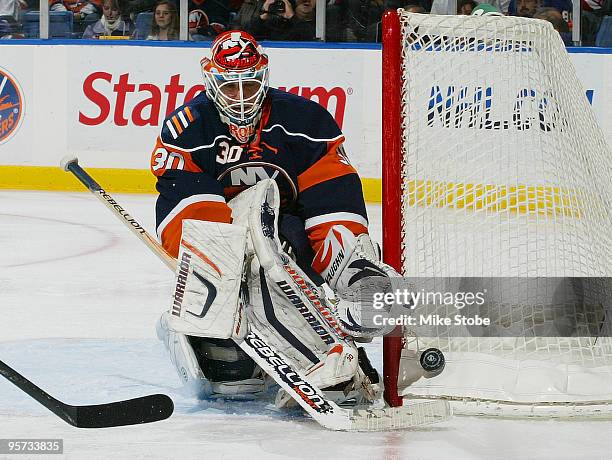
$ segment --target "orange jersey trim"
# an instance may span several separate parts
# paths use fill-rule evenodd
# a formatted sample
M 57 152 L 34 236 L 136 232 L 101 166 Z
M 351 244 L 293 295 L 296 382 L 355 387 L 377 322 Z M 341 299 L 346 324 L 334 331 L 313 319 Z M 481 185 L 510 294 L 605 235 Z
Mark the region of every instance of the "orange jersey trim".
M 311 166 L 298 176 L 298 190 L 302 192 L 315 185 L 335 178 L 350 174 L 356 173 L 356 171 L 346 160 L 343 156 L 339 155 L 338 150 L 342 144 L 342 140 L 328 143 L 328 149 L 327 153 Z
M 188 106 L 186 106 L 184 110 L 184 111 L 187 115 L 188 118 L 190 122 L 193 122 L 194 120 L 194 118 Z
M 179 135 L 183 132 L 183 128 L 181 124 L 176 116 L 172 116 L 172 121 Z
M 326 222 L 315 226 L 307 230 L 308 237 L 310 244 L 314 251 L 316 253 L 320 248 L 332 226 L 336 225 L 340 225 L 344 226 L 352 232 L 356 236 L 361 234 L 368 233 L 368 228 L 362 224 L 351 221 L 335 221 L 331 222 Z
M 162 245 L 167 252 L 175 258 L 178 258 L 179 248 L 182 235 L 182 220 L 187 219 L 191 219 L 216 222 L 231 223 L 231 210 L 226 203 L 220 202 L 205 201 L 191 204 L 177 214 L 166 226 L 162 232 L 161 236 Z
M 155 147 L 151 156 L 150 168 L 152 173 L 156 176 L 162 176 L 166 170 L 172 169 L 189 171 L 192 172 L 203 172 L 201 168 L 194 163 L 191 153 L 164 144 L 159 136 L 156 141 Z

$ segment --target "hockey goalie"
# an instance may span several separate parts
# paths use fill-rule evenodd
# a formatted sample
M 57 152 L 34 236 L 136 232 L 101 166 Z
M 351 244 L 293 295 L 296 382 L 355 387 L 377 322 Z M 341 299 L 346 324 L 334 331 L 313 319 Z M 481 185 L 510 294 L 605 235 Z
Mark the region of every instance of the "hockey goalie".
M 268 179 L 260 182 L 229 202 L 233 218 L 233 224 L 209 222 L 190 219 L 183 221 L 178 263 L 176 285 L 171 312 L 164 314 L 159 324 L 160 336 L 165 340 L 180 376 L 197 396 L 205 398 L 217 397 L 248 398 L 264 392 L 269 381 L 256 363 L 237 345 L 249 329 L 255 328 L 275 350 L 309 378 L 309 382 L 324 390 L 329 398 L 341 405 L 364 405 L 378 397 L 378 376 L 369 363 L 363 349 L 356 346 L 356 340 L 363 340 L 386 331 L 360 328 L 358 302 L 342 299 L 340 292 L 351 296 L 350 285 L 363 276 L 362 272 L 348 267 L 366 264 L 376 267 L 376 276 L 385 276 L 385 267 L 374 259 L 369 261 L 365 252 L 368 248 L 343 227 L 335 225 L 326 243 L 330 252 L 344 243 L 349 259 L 333 283 L 338 295 L 322 279 L 317 286 L 283 248 L 280 236 L 277 232 L 278 210 L 281 201 L 275 181 Z M 293 403 L 291 397 L 281 390 L 277 396 L 277 406 Z
M 268 86 L 268 57 L 251 36 L 238 30 L 221 34 L 212 44 L 210 57 L 201 61 L 206 90 L 167 116 L 152 155 L 151 168 L 157 179 L 157 233 L 166 251 L 177 259 L 176 284 L 171 309 L 160 318 L 157 334 L 164 340 L 181 379 L 200 398 L 253 398 L 267 390 L 269 382 L 291 381 L 277 392 L 276 403 L 280 407 L 305 399 L 312 407 L 314 399 L 305 393 L 319 389 L 337 406 L 367 406 L 379 397 L 378 375 L 358 343 L 389 332 L 389 326 L 373 327 L 362 322 L 359 298 L 361 284 L 375 278 L 386 280 L 398 274 L 380 261 L 378 247 L 370 240 L 365 206 L 359 177 L 349 162 L 343 148 L 344 137 L 332 116 L 319 104 Z M 292 369 L 306 386 L 302 387 L 282 369 Z

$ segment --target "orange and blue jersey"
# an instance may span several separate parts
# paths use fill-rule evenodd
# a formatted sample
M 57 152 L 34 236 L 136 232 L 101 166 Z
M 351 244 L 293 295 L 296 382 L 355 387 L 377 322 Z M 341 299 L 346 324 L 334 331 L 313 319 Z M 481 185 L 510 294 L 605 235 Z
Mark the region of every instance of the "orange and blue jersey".
M 343 147 L 344 137 L 332 116 L 320 105 L 304 98 L 271 88 L 266 98 L 257 132 L 248 144 L 242 144 L 230 135 L 227 125 L 222 122 L 213 103 L 202 93 L 170 114 L 164 122 L 151 159 L 151 170 L 157 177 L 157 188 L 159 195 L 156 206 L 157 234 L 166 250 L 177 257 L 183 218 L 225 222 L 231 222 L 231 211 L 226 202 L 261 179 L 272 178 L 278 185 L 281 197 L 281 212 L 299 217 L 304 226 L 311 246 L 316 252 L 332 225 L 342 224 L 357 235 L 367 232 L 367 217 L 360 179 L 348 160 Z

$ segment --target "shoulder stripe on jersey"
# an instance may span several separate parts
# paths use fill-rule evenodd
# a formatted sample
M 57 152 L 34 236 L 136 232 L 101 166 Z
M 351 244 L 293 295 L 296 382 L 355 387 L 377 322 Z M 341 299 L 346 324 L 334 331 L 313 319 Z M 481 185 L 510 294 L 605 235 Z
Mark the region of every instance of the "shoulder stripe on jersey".
M 170 120 L 166 120 L 166 125 L 170 132 L 173 138 L 173 139 L 177 139 L 178 135 L 175 130 Z
M 287 135 L 292 136 L 302 137 L 307 139 L 311 141 L 320 142 L 331 142 L 339 140 L 344 138 L 344 134 L 339 134 L 338 136 L 331 138 L 313 138 L 303 133 L 293 133 L 286 130 L 285 127 L 279 124 L 276 124 L 268 128 L 262 130 L 265 132 L 269 132 L 276 128 L 282 129 Z
M 330 222 L 339 221 L 344 221 L 355 222 L 367 227 L 369 222 L 362 216 L 358 214 L 347 212 L 337 212 L 316 216 L 305 220 L 305 231 L 318 225 Z
M 179 122 L 176 116 L 176 115 L 172 117 L 172 121 L 178 132 L 178 134 L 181 134 L 183 132 L 183 128 Z
M 194 118 L 189 107 L 187 105 L 185 108 L 185 113 L 186 113 L 188 118 L 190 122 L 193 122 L 194 120 Z
M 178 116 L 180 120 L 181 121 L 184 128 L 186 128 L 188 127 L 188 123 L 183 111 L 179 111 L 181 112 L 178 112 Z
M 159 239 L 161 240 L 161 236 L 165 228 L 174 218 L 177 215 L 183 210 L 192 204 L 202 202 L 221 202 L 225 203 L 225 199 L 223 196 L 214 194 L 196 194 L 188 197 L 180 201 L 172 210 L 163 220 L 159 225 L 156 230 Z
M 218 139 L 225 139 L 230 140 L 232 139 L 228 136 L 224 135 L 220 135 L 216 137 L 215 138 L 211 144 L 198 146 L 193 148 L 187 148 L 176 146 L 172 144 L 166 143 L 164 143 L 166 146 L 186 152 L 193 152 L 202 149 L 214 147 Z M 173 136 L 175 140 L 177 138 Z

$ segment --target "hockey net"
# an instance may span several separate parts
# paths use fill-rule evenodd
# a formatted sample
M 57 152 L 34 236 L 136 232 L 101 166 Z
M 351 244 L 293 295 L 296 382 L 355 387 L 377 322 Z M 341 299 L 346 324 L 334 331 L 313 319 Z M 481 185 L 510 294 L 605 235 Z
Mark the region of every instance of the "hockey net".
M 385 261 L 410 277 L 605 277 L 611 275 L 612 249 L 612 155 L 559 35 L 546 21 L 512 17 L 439 16 L 407 13 L 401 10 L 386 13 L 383 22 L 383 248 Z M 384 341 L 385 397 L 391 405 L 401 404 L 402 398 L 447 398 L 453 402 L 455 412 L 493 415 L 560 416 L 612 414 L 612 342 L 609 336 L 612 312 L 603 304 L 565 313 L 574 331 L 537 336 L 528 325 L 547 321 L 550 312 L 522 297 L 516 304 L 508 303 L 491 317 L 497 327 L 522 328 L 528 332 L 516 337 L 472 337 L 467 329 L 462 337 L 448 335 L 448 328 L 441 328 L 431 337 L 386 337 Z M 402 364 L 414 348 L 439 347 L 445 354 L 448 366 L 440 376 L 403 386 Z M 581 337 L 581 325 L 598 329 L 599 333 Z

